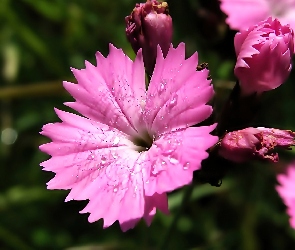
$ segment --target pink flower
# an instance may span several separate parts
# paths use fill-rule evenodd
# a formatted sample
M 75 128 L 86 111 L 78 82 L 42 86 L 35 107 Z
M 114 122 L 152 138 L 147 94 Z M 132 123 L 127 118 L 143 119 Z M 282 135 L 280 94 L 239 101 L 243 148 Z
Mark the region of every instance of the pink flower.
M 242 95 L 247 95 L 255 93 L 260 93 L 274 89 L 281 85 L 286 80 L 290 73 L 292 67 L 291 62 L 291 57 L 294 50 L 294 46 L 293 39 L 294 35 L 292 30 L 287 26 L 282 26 L 278 20 L 273 20 L 270 18 L 250 28 L 249 29 L 236 34 L 234 41 L 237 60 L 234 71 L 239 81 L 241 89 Z
M 193 171 L 200 169 L 202 160 L 208 156 L 206 150 L 217 142 L 217 138 L 209 134 L 216 126 L 188 127 L 207 119 L 212 112 L 212 106 L 205 105 L 213 95 L 213 89 L 208 78 L 208 70 L 196 71 L 198 59 L 197 53 L 185 60 L 185 47 L 182 43 L 175 49 L 171 47 L 165 60 L 158 46 L 156 66 L 147 91 L 145 87 L 145 76 L 141 49 L 133 62 L 120 50 L 111 45 L 108 57 L 103 57 L 100 53 L 96 53 L 97 67 L 86 61 L 86 68 L 81 70 L 72 69 L 79 84 L 64 82 L 64 87 L 77 101 L 65 104 L 81 113 L 84 117 L 58 110 L 56 112 L 62 122 L 44 125 L 42 133 L 53 141 L 39 147 L 53 158 L 41 163 L 45 170 L 55 172 L 55 176 L 48 184 L 48 189 L 72 189 L 65 201 L 89 199 L 89 203 L 81 212 L 90 213 L 89 223 L 104 218 L 104 227 L 108 227 L 118 220 L 123 231 L 132 228 L 142 216 L 149 225 L 157 209 L 168 213 L 167 197 L 165 193 L 188 184 L 192 181 Z
M 218 152 L 220 156 L 231 161 L 239 163 L 247 161 L 253 159 L 265 159 L 274 162 L 278 162 L 278 154 L 273 152 L 277 147 L 287 149 L 295 145 L 295 133 L 291 131 L 287 130 L 282 130 L 271 128 L 266 128 L 260 127 L 256 128 L 250 127 L 245 129 L 237 131 L 230 132 L 226 134 L 220 143 L 220 147 Z
M 295 162 L 292 162 L 288 167 L 286 173 L 284 174 L 280 174 L 276 177 L 280 185 L 276 187 L 276 189 L 283 201 L 287 207 L 287 213 L 290 217 L 290 223 L 291 227 L 295 229 Z
M 246 29 L 251 26 L 257 23 L 266 19 L 270 16 L 277 19 L 284 25 L 290 24 L 293 29 L 295 28 L 295 0 L 221 0 L 221 10 L 228 15 L 226 20 L 227 24 L 233 29 L 240 30 Z

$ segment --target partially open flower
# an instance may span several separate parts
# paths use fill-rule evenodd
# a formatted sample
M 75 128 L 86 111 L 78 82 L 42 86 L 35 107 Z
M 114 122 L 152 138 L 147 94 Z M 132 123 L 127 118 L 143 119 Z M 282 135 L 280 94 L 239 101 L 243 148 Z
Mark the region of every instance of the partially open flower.
M 265 159 L 274 162 L 278 162 L 278 154 L 273 151 L 277 148 L 282 148 L 287 149 L 295 145 L 295 133 L 289 130 L 282 130 L 271 128 L 266 128 L 260 127 L 256 128 L 250 127 L 245 129 L 231 132 L 227 133 L 221 141 L 219 151 L 219 155 L 231 161 L 239 163 L 245 162 L 252 159 Z
M 161 2 L 154 0 L 147 0 L 146 3 L 137 4 L 130 15 L 125 18 L 126 24 L 126 36 L 136 54 L 141 47 L 143 51 L 143 58 L 145 67 L 148 74 L 151 76 L 155 65 L 157 49 L 157 44 L 161 47 L 164 57 L 167 55 L 172 39 L 173 28 L 172 25 L 172 19 L 168 12 L 168 4 L 165 2 Z
M 285 174 L 280 174 L 276 177 L 280 185 L 276 187 L 277 191 L 285 204 L 287 207 L 287 213 L 290 217 L 290 223 L 291 227 L 295 229 L 295 162 L 292 162 L 288 167 Z
M 294 49 L 294 45 L 293 41 L 294 35 L 293 30 L 288 25 L 284 26 L 276 19 L 269 18 L 269 19 L 236 34 L 234 41 L 237 60 L 234 71 L 239 81 L 242 95 L 250 95 L 254 93 L 260 93 L 274 89 L 278 87 L 286 80 L 290 73 L 291 69 L 291 59 Z

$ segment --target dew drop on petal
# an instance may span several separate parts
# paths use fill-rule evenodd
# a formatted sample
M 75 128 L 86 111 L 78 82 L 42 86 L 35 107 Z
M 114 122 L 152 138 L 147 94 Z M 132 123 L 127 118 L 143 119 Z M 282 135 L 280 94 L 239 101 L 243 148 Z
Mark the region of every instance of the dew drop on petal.
M 116 137 L 113 142 L 113 145 L 117 145 L 119 143 L 120 139 L 119 137 Z
M 177 148 L 170 147 L 169 148 L 163 149 L 162 155 L 163 154 L 165 156 L 171 155 L 176 149 Z
M 180 162 L 178 160 L 172 157 L 170 157 L 169 160 L 171 164 L 177 164 Z
M 178 95 L 176 94 L 175 93 L 169 103 L 169 107 L 172 108 L 177 104 L 178 99 Z
M 188 162 L 186 162 L 183 167 L 184 170 L 188 170 L 190 163 Z
M 94 159 L 94 155 L 92 154 L 90 154 L 87 158 L 87 160 L 93 160 Z
M 106 159 L 107 160 L 105 156 L 102 156 L 101 159 L 101 163 L 102 165 L 106 163 Z
M 163 92 L 165 89 L 166 82 L 161 82 L 161 83 L 158 89 L 159 94 L 163 93 Z
M 143 98 L 140 102 L 140 105 L 143 110 L 146 104 L 146 100 L 144 99 Z
M 116 186 L 113 190 L 114 193 L 117 193 L 118 189 Z

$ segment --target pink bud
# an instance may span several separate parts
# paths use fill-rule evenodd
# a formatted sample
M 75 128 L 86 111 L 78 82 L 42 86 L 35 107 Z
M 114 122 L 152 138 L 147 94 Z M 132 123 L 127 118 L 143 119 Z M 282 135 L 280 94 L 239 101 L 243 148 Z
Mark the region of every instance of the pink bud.
M 250 95 L 254 93 L 260 93 L 274 89 L 278 87 L 286 80 L 290 73 L 291 69 L 291 60 L 294 50 L 294 45 L 293 41 L 294 35 L 293 30 L 287 25 L 283 25 L 276 19 L 268 18 L 268 19 L 255 25 L 246 30 L 237 33 L 234 39 L 235 50 L 237 56 L 237 60 L 234 71 L 239 81 L 242 95 Z
M 156 59 L 157 49 L 157 45 L 160 45 L 164 56 L 166 57 L 172 40 L 173 27 L 172 26 L 172 19 L 168 12 L 168 5 L 165 1 L 161 3 L 155 0 L 147 0 L 146 4 L 141 3 L 136 5 L 131 14 L 125 18 L 126 24 L 126 34 L 127 38 L 136 54 L 141 47 L 143 51 L 144 64 L 149 75 L 152 75 Z
M 275 148 L 281 148 L 288 149 L 290 147 L 295 145 L 294 136 L 295 138 L 295 133 L 289 130 L 282 130 L 271 128 L 266 128 L 260 127 L 256 128 L 250 127 L 245 129 L 237 131 L 230 132 L 226 134 L 220 143 L 219 155 L 228 160 L 239 163 L 244 162 L 251 159 L 265 159 L 274 162 L 278 162 L 278 154 L 273 152 Z

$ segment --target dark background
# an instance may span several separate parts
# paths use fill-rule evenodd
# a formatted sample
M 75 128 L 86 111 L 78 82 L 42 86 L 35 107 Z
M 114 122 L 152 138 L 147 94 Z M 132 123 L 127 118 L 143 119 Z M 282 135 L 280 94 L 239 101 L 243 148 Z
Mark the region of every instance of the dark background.
M 84 59 L 94 63 L 96 50 L 107 56 L 109 42 L 122 49 L 133 59 L 134 54 L 126 39 L 124 17 L 131 12 L 136 2 L 132 0 L 0 0 L 0 176 L 0 249 L 74 249 L 78 250 L 103 249 L 155 249 L 162 244 L 167 249 L 225 250 L 294 249 L 295 233 L 289 226 L 285 207 L 275 191 L 276 176 L 295 155 L 292 151 L 280 152 L 281 160 L 278 164 L 254 163 L 234 166 L 223 181 L 223 185 L 219 188 L 207 184 L 195 186 L 190 200 L 179 214 L 181 201 L 185 188 L 169 194 L 170 217 L 158 213 L 149 229 L 142 221 L 132 230 L 122 233 L 117 222 L 108 229 L 102 229 L 102 222 L 88 223 L 87 215 L 78 213 L 88 201 L 74 201 L 63 203 L 68 191 L 48 191 L 45 184 L 53 177 L 52 173 L 42 171 L 39 163 L 49 158 L 38 150 L 38 146 L 48 141 L 38 133 L 44 123 L 59 121 L 52 108 L 56 107 L 65 110 L 62 103 L 73 99 L 62 89 L 62 80 L 69 80 L 73 78 L 69 67 L 84 68 Z M 235 32 L 230 30 L 224 22 L 225 17 L 220 11 L 218 1 L 212 0 L 171 0 L 168 1 L 174 25 L 174 45 L 185 41 L 188 56 L 197 50 L 199 52 L 200 62 L 208 62 L 218 98 L 218 108 L 227 97 L 234 81 L 233 69 L 235 62 L 233 39 Z M 263 105 L 253 125 L 295 130 L 294 72 L 289 80 L 280 88 L 265 95 Z M 178 219 L 167 237 L 168 228 L 178 213 Z

